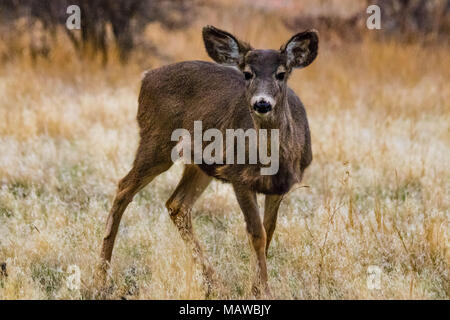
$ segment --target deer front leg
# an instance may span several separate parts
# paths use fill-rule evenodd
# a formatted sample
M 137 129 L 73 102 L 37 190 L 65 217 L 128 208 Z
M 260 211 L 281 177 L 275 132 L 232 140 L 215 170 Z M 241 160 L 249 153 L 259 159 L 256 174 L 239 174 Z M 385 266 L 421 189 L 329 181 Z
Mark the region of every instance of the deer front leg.
M 249 236 L 257 257 L 258 262 L 257 283 L 252 287 L 256 297 L 260 295 L 260 288 L 262 288 L 267 296 L 272 297 L 268 285 L 268 279 L 265 247 L 266 249 L 266 233 L 263 224 L 259 215 L 259 210 L 257 202 L 256 193 L 240 185 L 233 185 L 237 200 L 244 215 Z
M 280 204 L 283 196 L 279 195 L 265 195 L 264 222 L 264 226 L 266 233 L 267 240 L 266 241 L 266 246 L 265 251 L 267 256 L 270 244 L 276 225 L 277 217 Z

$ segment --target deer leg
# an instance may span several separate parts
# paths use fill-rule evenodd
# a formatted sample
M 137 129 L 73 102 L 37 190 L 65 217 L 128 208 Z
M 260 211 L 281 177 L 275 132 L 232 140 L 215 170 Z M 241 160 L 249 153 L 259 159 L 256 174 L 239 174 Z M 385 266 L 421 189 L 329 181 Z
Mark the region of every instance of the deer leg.
M 266 232 L 266 246 L 265 251 L 267 256 L 270 244 L 276 225 L 278 210 L 281 203 L 282 197 L 281 195 L 265 195 L 264 222 L 264 228 Z
M 148 163 L 144 165 L 139 165 L 145 162 L 135 161 L 135 165 L 127 175 L 119 182 L 117 192 L 107 220 L 106 230 L 103 242 L 101 253 L 100 280 L 103 285 L 106 279 L 106 271 L 111 260 L 114 243 L 118 230 L 121 218 L 126 208 L 136 194 L 140 190 L 153 180 L 156 176 L 170 168 L 171 164 L 169 163 L 165 163 L 154 166 L 150 166 Z
M 259 215 L 259 210 L 257 202 L 256 193 L 242 186 L 237 185 L 233 185 L 237 200 L 244 215 L 249 236 L 257 257 L 258 263 L 257 281 L 253 287 L 253 290 L 256 296 L 260 296 L 260 287 L 264 290 L 267 296 L 271 298 L 270 290 L 268 286 L 268 279 L 266 258 L 266 254 L 265 250 L 266 246 L 266 233 L 263 224 Z
M 195 202 L 200 196 L 209 184 L 212 178 L 203 173 L 197 166 L 191 165 L 186 165 L 181 179 L 174 192 L 166 203 L 166 206 L 169 212 L 170 217 L 180 232 L 182 239 L 190 246 L 193 251 L 193 255 L 195 262 L 201 264 L 204 276 L 207 282 L 209 293 L 213 279 L 213 271 L 204 257 L 202 248 L 195 236 L 191 220 L 191 209 Z

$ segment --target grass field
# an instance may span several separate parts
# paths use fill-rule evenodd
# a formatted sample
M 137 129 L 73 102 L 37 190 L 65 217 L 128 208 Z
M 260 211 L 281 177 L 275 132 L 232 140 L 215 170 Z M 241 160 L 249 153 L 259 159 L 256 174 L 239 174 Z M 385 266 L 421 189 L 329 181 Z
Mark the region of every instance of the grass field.
M 308 68 L 296 72 L 289 82 L 306 105 L 312 133 L 313 161 L 306 173 L 303 183 L 286 195 L 281 207 L 277 228 L 268 257 L 269 283 L 276 299 L 450 299 L 450 129 L 449 46 L 364 41 L 336 47 L 322 42 L 318 59 Z M 78 60 L 63 42 L 48 61 L 39 61 L 35 66 L 26 58 L 19 58 L 0 66 L 0 262 L 6 262 L 8 277 L 0 276 L 0 299 L 88 299 L 97 297 L 93 279 L 107 216 L 118 180 L 130 169 L 138 141 L 135 119 L 140 78 L 145 68 L 158 66 L 167 62 L 148 56 L 122 67 L 112 59 L 104 70 L 96 61 Z M 164 207 L 181 174 L 182 165 L 178 163 L 139 193 L 124 215 L 113 255 L 110 298 L 157 299 L 175 298 L 200 299 L 205 297 L 200 269 L 196 266 Z M 212 298 L 252 298 L 251 287 L 254 276 L 254 260 L 245 229 L 244 221 L 230 186 L 213 181 L 193 210 L 194 229 L 220 280 Z M 256 47 L 278 48 L 291 35 L 279 22 L 256 19 L 246 28 L 244 19 L 200 21 L 185 31 L 168 32 L 156 25 L 149 26 L 148 35 L 175 61 L 190 59 L 208 59 L 201 43 L 201 25 L 211 23 L 242 36 Z M 66 269 L 75 264 L 81 269 L 81 290 L 68 290 Z M 380 289 L 370 289 L 367 284 L 369 266 L 378 266 L 382 271 Z

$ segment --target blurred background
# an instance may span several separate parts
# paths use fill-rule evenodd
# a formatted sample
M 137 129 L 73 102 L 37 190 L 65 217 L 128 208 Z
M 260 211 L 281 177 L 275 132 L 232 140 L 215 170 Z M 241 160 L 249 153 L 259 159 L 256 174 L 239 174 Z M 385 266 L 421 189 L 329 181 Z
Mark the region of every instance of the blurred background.
M 108 213 L 118 180 L 130 170 L 139 137 L 135 118 L 142 71 L 175 62 L 194 59 L 211 61 L 204 50 L 200 29 L 207 23 L 228 31 L 257 48 L 278 48 L 296 33 L 312 27 L 320 30 L 319 56 L 310 67 L 294 72 L 288 83 L 305 103 L 312 134 L 313 161 L 300 185 L 285 196 L 268 258 L 269 284 L 276 299 L 450 299 L 450 129 L 450 65 L 449 60 L 450 0 L 314 0 L 170 0 L 72 0 L 68 1 L 0 0 L 0 291 L 0 299 L 91 299 L 100 297 L 92 281 Z M 164 204 L 180 178 L 182 166 L 178 163 L 139 193 L 122 218 L 112 263 L 110 298 L 151 299 L 203 299 L 205 295 L 201 274 L 168 216 Z M 219 284 L 213 291 L 213 299 L 250 299 L 255 263 L 248 241 L 243 218 L 230 187 L 214 181 L 197 203 L 192 213 L 194 228 L 219 278 Z M 75 4 L 81 8 L 81 30 L 66 29 L 67 6 Z M 373 3 L 381 8 L 381 29 L 368 30 L 366 8 Z M 81 282 L 79 290 L 70 290 L 66 281 L 72 265 L 80 267 Z M 381 269 L 380 284 L 376 289 L 366 285 L 371 265 Z
M 266 19 L 271 23 L 278 20 L 273 28 L 285 27 L 292 32 L 313 27 L 320 31 L 326 41 L 338 46 L 344 41 L 359 41 L 367 33 L 366 22 L 368 15 L 365 10 L 371 3 L 380 6 L 382 17 L 382 31 L 375 33 L 378 40 L 394 37 L 402 41 L 445 41 L 449 37 L 450 2 L 446 0 L 374 0 L 370 1 L 346 0 L 341 1 L 331 0 L 303 1 L 297 0 L 231 0 L 121 0 L 115 1 L 97 0 L 91 1 L 85 0 L 75 1 L 1 0 L 1 26 L 0 33 L 4 41 L 1 50 L 1 61 L 7 61 L 27 54 L 33 59 L 44 58 L 49 59 L 62 42 L 69 42 L 71 50 L 79 56 L 100 56 L 102 63 L 106 63 L 113 50 L 123 64 L 133 58 L 133 54 L 139 54 L 156 56 L 169 61 L 177 57 L 159 47 L 156 40 L 151 38 L 152 28 L 156 25 L 169 31 L 185 31 L 194 26 L 198 28 L 208 20 L 226 26 L 244 37 L 249 38 L 262 31 L 248 26 L 244 29 L 240 24 L 233 23 L 233 18 L 238 17 L 243 21 L 252 22 L 256 15 L 260 19 Z M 66 11 L 71 4 L 77 4 L 82 11 L 81 31 L 68 30 L 65 25 L 69 15 Z

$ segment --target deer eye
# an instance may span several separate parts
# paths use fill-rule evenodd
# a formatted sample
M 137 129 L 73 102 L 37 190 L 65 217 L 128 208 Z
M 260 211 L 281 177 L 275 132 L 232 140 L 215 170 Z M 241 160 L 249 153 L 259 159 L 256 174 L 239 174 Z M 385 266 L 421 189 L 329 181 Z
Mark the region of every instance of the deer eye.
M 276 79 L 281 81 L 285 79 L 285 72 L 281 72 L 276 74 Z
M 244 76 L 246 80 L 248 80 L 252 79 L 253 75 L 251 72 L 244 72 Z

